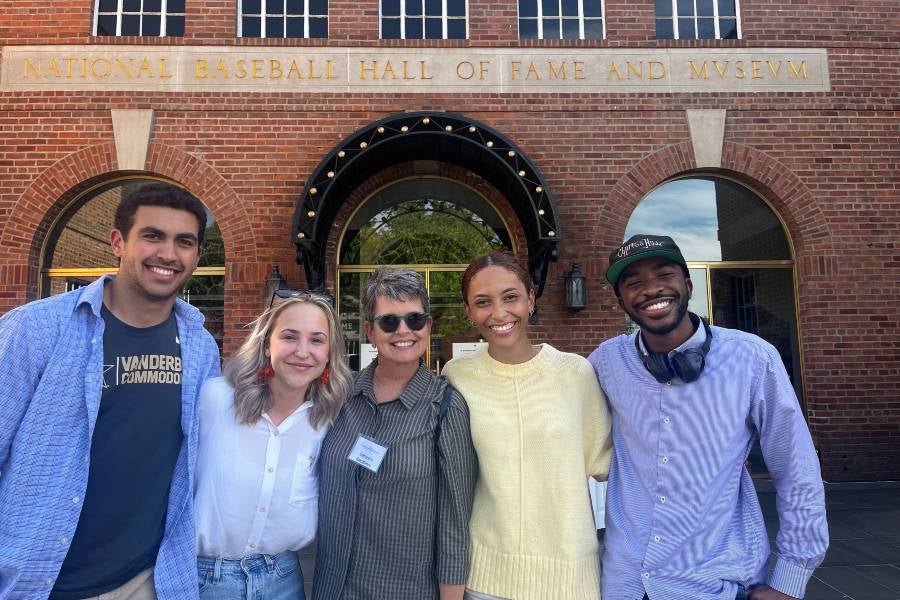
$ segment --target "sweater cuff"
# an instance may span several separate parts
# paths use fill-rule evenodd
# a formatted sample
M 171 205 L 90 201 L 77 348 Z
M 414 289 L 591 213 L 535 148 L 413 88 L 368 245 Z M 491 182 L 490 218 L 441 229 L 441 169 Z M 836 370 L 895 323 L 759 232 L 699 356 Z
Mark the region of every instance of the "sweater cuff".
M 808 569 L 788 560 L 787 560 L 778 555 L 775 566 L 770 575 L 768 585 L 781 593 L 797 598 L 803 598 L 805 593 L 806 586 L 815 569 Z

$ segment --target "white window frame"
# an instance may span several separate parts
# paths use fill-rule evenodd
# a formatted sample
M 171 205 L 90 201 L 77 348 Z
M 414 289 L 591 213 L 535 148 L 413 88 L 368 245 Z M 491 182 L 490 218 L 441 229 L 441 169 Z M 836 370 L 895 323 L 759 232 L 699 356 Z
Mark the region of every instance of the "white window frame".
M 691 18 L 689 17 L 680 17 L 678 13 L 678 0 L 671 0 L 672 8 L 672 15 L 669 17 L 663 17 L 655 16 L 655 20 L 671 20 L 673 31 L 673 38 L 662 38 L 665 39 L 680 39 L 679 35 L 678 18 Z M 712 18 L 714 23 L 715 39 L 722 39 L 720 29 L 720 18 L 718 8 L 718 0 L 712 0 L 713 8 L 713 14 Z M 689 39 L 711 39 L 709 38 L 699 38 L 698 25 L 698 20 L 702 18 L 706 19 L 711 17 L 702 16 L 698 16 L 697 4 L 697 0 L 693 0 L 693 15 L 694 37 Z M 735 4 L 736 39 L 742 39 L 741 13 L 740 8 L 740 0 L 734 0 Z M 730 15 L 723 18 L 732 19 Z
M 276 17 L 280 15 L 282 19 L 282 30 L 284 34 L 275 39 L 327 39 L 329 35 L 330 20 L 328 14 L 322 15 L 317 14 L 313 15 L 310 14 L 310 0 L 303 0 L 303 13 L 288 13 L 286 5 L 283 12 L 268 13 L 267 8 L 268 0 L 261 0 L 260 27 L 260 39 L 269 37 L 266 32 L 266 21 L 268 17 Z M 303 17 L 303 34 L 302 38 L 287 38 L 287 21 L 288 17 Z M 310 38 L 309 33 L 310 17 L 326 19 L 326 33 L 325 38 Z M 242 27 L 244 14 L 243 9 L 243 0 L 238 0 L 237 5 L 237 37 L 244 37 Z M 255 12 L 249 16 L 256 16 Z
M 584 17 L 584 4 L 585 0 L 577 0 L 577 8 L 578 12 L 577 16 L 579 27 L 579 37 L 576 39 L 585 40 L 585 24 L 586 20 L 600 20 L 602 25 L 602 35 L 601 39 L 605 40 L 607 36 L 605 9 L 606 9 L 606 0 L 601 0 L 601 13 L 600 17 Z M 517 10 L 517 24 L 519 27 L 519 37 L 521 40 L 521 21 L 537 21 L 537 39 L 544 40 L 543 27 L 543 4 L 542 0 L 536 0 L 537 6 L 536 5 L 537 17 L 523 17 L 519 14 L 520 4 L 518 0 L 516 1 Z M 572 38 L 562 38 L 562 22 L 565 20 L 573 20 L 577 17 L 572 16 L 563 16 L 562 4 L 562 0 L 557 0 L 558 6 L 558 18 L 560 21 L 560 39 L 574 39 Z
M 383 36 L 383 21 L 385 18 L 394 19 L 399 18 L 400 22 L 400 38 L 395 39 L 407 39 L 406 34 L 406 18 L 417 18 L 423 20 L 423 38 L 409 38 L 412 39 L 448 39 L 448 22 L 451 20 L 455 21 L 462 20 L 465 22 L 465 36 L 463 39 L 469 40 L 468 4 L 469 0 L 464 0 L 464 14 L 461 18 L 456 16 L 452 17 L 448 17 L 448 0 L 441 0 L 441 15 L 427 15 L 425 6 L 427 0 L 422 0 L 422 15 L 406 15 L 406 0 L 400 0 L 400 13 L 399 17 L 393 15 L 385 17 L 383 14 L 383 0 L 379 0 L 379 39 L 385 39 Z M 427 18 L 439 18 L 441 19 L 441 38 L 431 38 L 427 37 L 424 21 Z
M 184 17 L 186 13 L 168 13 L 167 0 L 161 0 L 160 11 L 144 11 L 143 8 L 138 11 L 124 11 L 123 6 L 124 0 L 117 0 L 117 4 L 115 13 L 116 19 L 116 28 L 115 37 L 122 36 L 122 25 L 123 15 L 136 15 L 140 17 L 140 29 L 139 36 L 144 36 L 143 29 L 143 16 L 159 15 L 160 19 L 160 32 L 158 37 L 167 37 L 167 20 L 169 16 L 179 16 Z M 98 36 L 98 27 L 100 14 L 99 5 L 101 0 L 94 0 L 93 22 L 92 33 L 93 36 Z M 111 12 L 104 12 L 103 15 L 111 15 Z

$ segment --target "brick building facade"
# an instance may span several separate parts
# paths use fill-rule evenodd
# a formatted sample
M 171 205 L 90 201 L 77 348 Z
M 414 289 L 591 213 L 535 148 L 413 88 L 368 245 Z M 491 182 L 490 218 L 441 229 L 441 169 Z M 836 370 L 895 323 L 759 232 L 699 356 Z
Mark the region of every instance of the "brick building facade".
M 897 347 L 900 288 L 898 99 L 900 32 L 895 1 L 887 0 L 811 3 L 794 0 L 745 0 L 739 4 L 740 39 L 657 39 L 655 2 L 603 1 L 604 40 L 520 39 L 517 0 L 468 0 L 468 39 L 380 39 L 380 3 L 330 0 L 326 39 L 238 38 L 237 0 L 185 2 L 183 37 L 94 36 L 94 0 L 9 0 L 0 11 L 0 312 L 59 289 L 47 287 L 50 240 L 61 239 L 60 228 L 97 187 L 131 177 L 156 177 L 186 187 L 209 207 L 224 242 L 224 351 L 233 351 L 262 306 L 266 279 L 276 264 L 291 287 L 305 287 L 317 270 L 302 262 L 317 251 L 325 288 L 338 288 L 341 241 L 356 210 L 393 182 L 415 179 L 454 182 L 494 209 L 507 229 L 507 242 L 544 280 L 536 338 L 586 355 L 602 340 L 622 331 L 624 317 L 603 278 L 608 252 L 623 239 L 634 209 L 659 186 L 684 176 L 728 180 L 757 197 L 781 222 L 790 255 L 769 262 L 788 273 L 796 311 L 789 331 L 797 382 L 827 480 L 900 478 L 900 363 Z M 393 136 L 405 125 L 423 133 L 422 119 L 434 120 L 429 139 L 438 149 L 418 156 L 409 144 L 378 147 L 376 123 L 384 122 Z M 576 313 L 564 307 L 563 277 L 575 260 L 588 280 L 588 307 Z M 365 168 L 333 172 L 326 162 L 359 141 L 360 135 L 375 135 Z M 543 192 L 515 197 L 506 167 L 514 157 Z M 318 175 L 353 185 L 321 207 L 310 191 Z M 684 86 L 675 81 L 675 62 L 668 63 L 670 88 L 655 88 L 652 62 L 685 57 Z M 802 51 L 825 57 L 814 87 L 800 88 Z M 504 84 L 477 86 L 479 64 L 505 60 Z M 272 55 L 304 57 L 293 88 L 282 84 L 291 64 L 284 60 L 276 82 Z M 457 87 L 442 84 L 436 71 L 442 57 L 456 57 Z M 367 83 L 326 88 L 334 65 L 335 79 L 370 75 Z M 316 247 L 297 247 L 298 235 L 318 225 Z M 134 58 L 132 63 L 96 62 L 105 50 Z M 243 57 L 247 81 L 259 76 L 252 88 L 240 87 L 237 57 Z M 498 144 L 475 152 L 467 127 L 481 138 Z M 522 216 L 547 201 L 547 222 Z M 208 53 L 235 58 L 216 72 L 216 57 L 198 66 Z M 172 59 L 143 66 L 139 57 L 160 52 Z M 101 220 L 79 212 L 88 234 Z M 701 260 L 708 274 L 728 257 Z M 312 224 L 304 214 L 326 211 L 329 218 Z M 74 242 L 66 252 L 85 253 L 90 242 Z M 532 87 L 512 87 L 517 71 Z M 176 58 L 191 66 L 185 73 L 175 72 Z M 348 61 L 324 62 L 329 50 Z M 367 53 L 381 64 L 353 62 Z M 618 54 L 651 58 L 617 62 Z M 548 55 L 561 57 L 550 74 Z M 735 80 L 740 57 L 746 75 Z M 317 88 L 301 86 L 318 76 Z M 593 76 L 595 87 L 578 87 Z M 133 121 L 147 118 L 144 131 Z

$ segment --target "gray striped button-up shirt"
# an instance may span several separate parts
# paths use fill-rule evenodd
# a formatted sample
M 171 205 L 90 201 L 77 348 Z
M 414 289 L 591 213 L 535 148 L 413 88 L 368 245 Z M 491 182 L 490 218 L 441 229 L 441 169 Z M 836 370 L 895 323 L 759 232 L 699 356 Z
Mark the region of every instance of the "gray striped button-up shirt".
M 324 441 L 320 457 L 320 485 L 318 547 L 313 599 L 318 600 L 427 600 L 438 597 L 438 583 L 464 584 L 468 574 L 468 524 L 477 473 L 477 462 L 470 435 L 468 409 L 462 396 L 454 390 L 443 424 L 439 445 L 440 455 L 439 478 L 436 474 L 433 434 L 445 383 L 422 365 L 397 400 L 376 404 L 373 383 L 374 363 L 361 372 L 338 417 Z M 376 473 L 347 459 L 360 434 L 389 449 Z M 437 525 L 435 500 L 439 497 Z M 439 479 L 439 493 L 434 490 Z

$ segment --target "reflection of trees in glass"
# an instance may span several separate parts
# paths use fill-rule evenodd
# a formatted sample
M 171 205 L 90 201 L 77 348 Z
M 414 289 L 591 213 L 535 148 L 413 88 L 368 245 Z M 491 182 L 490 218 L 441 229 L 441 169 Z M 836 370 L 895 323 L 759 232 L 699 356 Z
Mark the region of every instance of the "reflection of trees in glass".
M 405 201 L 387 208 L 377 214 L 363 226 L 351 241 L 343 259 L 344 264 L 465 264 L 478 256 L 504 247 L 500 237 L 476 213 L 450 202 L 431 199 Z
M 225 262 L 224 244 L 219 226 L 217 222 L 210 222 L 212 219 L 208 212 L 207 217 L 208 225 L 205 232 L 204 247 L 204 251 L 198 266 L 223 266 Z

